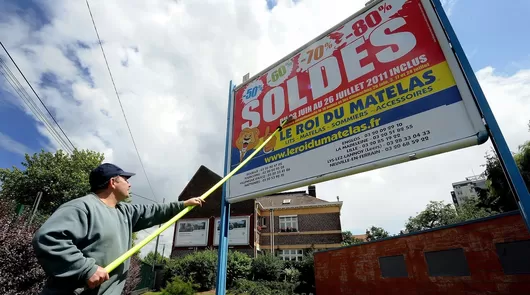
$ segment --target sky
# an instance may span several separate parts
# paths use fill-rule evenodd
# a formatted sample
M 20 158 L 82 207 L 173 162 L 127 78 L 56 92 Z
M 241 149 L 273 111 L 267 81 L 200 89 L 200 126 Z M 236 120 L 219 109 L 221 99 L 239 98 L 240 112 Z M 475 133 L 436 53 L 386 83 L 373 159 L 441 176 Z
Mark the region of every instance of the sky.
M 107 162 L 113 162 L 127 170 L 137 171 L 137 176 L 131 179 L 134 192 L 158 201 L 174 201 L 201 164 L 222 176 L 225 138 L 227 96 L 230 79 L 238 83 L 246 73 L 257 73 L 363 7 L 366 1 L 336 0 L 268 0 L 264 1 L 218 0 L 198 0 L 116 1 L 90 0 L 90 5 L 129 125 L 154 192 L 150 190 L 135 150 L 100 49 L 85 1 L 3 0 L 0 4 L 0 39 L 41 98 L 76 147 L 104 152 Z M 530 24 L 525 12 L 530 10 L 530 1 L 514 0 L 508 5 L 503 1 L 455 0 L 444 0 L 444 7 L 484 91 L 511 150 L 530 138 L 527 125 L 530 118 L 530 42 L 525 31 Z M 372 225 L 383 227 L 392 234 L 400 231 L 409 217 L 419 213 L 431 199 L 451 202 L 451 184 L 483 171 L 484 155 L 493 148 L 489 143 L 424 159 L 317 184 L 317 197 L 334 202 L 338 195 L 343 204 L 341 215 L 342 228 L 359 235 Z M 20 166 L 25 153 L 39 152 L 41 148 L 53 152 L 60 146 L 4 79 L 0 76 L 0 167 Z M 19 80 L 35 103 L 39 102 L 4 52 L 0 49 L 0 56 Z M 174 233 L 172 227 L 162 234 L 161 244 L 166 244 L 166 256 Z M 154 240 L 141 250 L 143 255 L 154 249 Z M 133 203 L 150 202 L 133 196 Z M 139 232 L 141 239 L 154 229 Z

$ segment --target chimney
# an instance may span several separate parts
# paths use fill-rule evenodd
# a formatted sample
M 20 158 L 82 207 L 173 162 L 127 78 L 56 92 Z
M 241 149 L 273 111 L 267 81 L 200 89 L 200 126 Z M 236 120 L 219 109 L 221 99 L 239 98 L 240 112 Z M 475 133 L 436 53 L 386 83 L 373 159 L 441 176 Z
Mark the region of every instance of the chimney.
M 308 188 L 308 194 L 311 196 L 316 198 L 316 189 L 315 185 L 309 185 Z

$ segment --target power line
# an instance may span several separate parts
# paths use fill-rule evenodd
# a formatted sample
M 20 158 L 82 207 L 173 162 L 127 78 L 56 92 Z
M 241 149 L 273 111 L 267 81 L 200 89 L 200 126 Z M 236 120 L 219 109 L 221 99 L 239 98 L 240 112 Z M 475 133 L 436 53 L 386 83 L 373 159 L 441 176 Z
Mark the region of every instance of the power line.
M 46 106 L 40 97 L 36 92 L 29 81 L 27 79 L 24 74 L 20 69 L 15 61 L 12 57 L 7 49 L 1 41 L 0 40 L 0 44 L 3 48 L 6 53 L 24 79 L 31 89 L 35 95 L 44 107 L 48 113 L 55 123 L 59 128 L 70 144 L 74 149 L 75 151 L 76 147 L 75 146 L 70 140 L 64 131 L 56 120 L 53 115 Z
M 143 163 L 141 158 L 137 147 L 131 130 L 126 116 L 122 105 L 120 97 L 115 84 L 114 79 L 109 66 L 106 55 L 103 48 L 102 44 L 92 13 L 88 0 L 86 0 L 87 7 L 97 36 L 98 40 L 106 65 L 107 69 L 109 73 L 112 84 L 119 103 L 128 129 L 135 149 L 141 165 L 149 186 L 152 194 L 157 199 L 147 174 Z
M 12 76 L 12 74 L 4 63 L 4 62 L 0 57 L 0 72 L 4 77 L 8 83 L 19 97 L 33 114 L 43 123 L 45 127 L 50 133 L 50 134 L 57 142 L 67 153 L 71 153 L 70 149 L 65 145 L 65 143 L 56 132 L 56 130 L 52 127 L 48 121 L 43 115 L 39 109 L 35 106 L 33 101 L 27 96 L 27 92 L 20 85 L 17 78 Z
M 0 67 L 1 73 L 16 93 L 22 100 L 25 104 L 33 113 L 44 125 L 46 129 L 50 132 L 50 134 L 64 150 L 68 153 L 72 153 L 71 149 L 66 142 L 57 131 L 51 124 L 46 117 L 31 98 L 25 89 L 20 83 L 17 78 L 9 68 L 2 58 L 0 58 Z
M 130 192 L 132 193 L 129 194 L 145 199 L 151 201 L 155 203 L 159 203 L 158 202 L 149 198 L 139 195 L 135 193 Z

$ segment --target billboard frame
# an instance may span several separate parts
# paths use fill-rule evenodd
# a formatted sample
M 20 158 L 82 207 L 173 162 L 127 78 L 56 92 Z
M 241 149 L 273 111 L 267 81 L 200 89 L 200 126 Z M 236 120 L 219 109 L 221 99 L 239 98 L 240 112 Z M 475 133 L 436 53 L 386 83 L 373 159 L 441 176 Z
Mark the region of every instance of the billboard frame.
M 485 133 L 464 140 L 459 143 L 462 147 L 474 145 L 478 142 L 485 143 L 489 137 L 498 156 L 499 161 L 510 186 L 528 230 L 530 231 L 530 223 L 528 219 L 530 207 L 530 194 L 494 115 L 476 77 L 452 26 L 443 8 L 440 0 L 419 0 L 430 16 L 428 21 L 433 28 L 439 27 L 443 34 L 443 39 L 447 40 L 451 51 L 448 56 L 444 50 L 444 58 L 453 57 L 458 65 L 458 71 L 451 70 L 456 82 L 458 83 L 456 74 L 460 74 L 462 79 L 466 82 L 467 87 L 475 104 L 475 109 L 479 112 L 485 127 Z M 384 1 L 384 0 L 370 2 L 354 14 L 308 42 L 280 60 L 252 77 L 237 87 L 233 86 L 232 81 L 230 81 L 225 154 L 225 175 L 229 173 L 230 161 L 230 155 L 229 150 L 232 142 L 233 110 L 232 104 L 236 91 L 281 63 L 292 57 L 305 47 L 317 41 L 351 19 L 363 13 Z M 228 225 L 230 213 L 230 204 L 226 198 L 227 194 L 228 182 L 224 182 L 221 206 L 221 222 L 218 266 L 216 295 L 224 294 L 226 287 L 226 275 L 228 244 Z M 455 150 L 460 145 L 454 145 L 448 151 Z M 410 155 L 409 161 L 418 157 Z M 440 38 L 437 34 L 437 38 L 440 43 Z M 459 91 L 463 90 L 458 86 Z M 470 109 L 468 104 L 466 109 Z
M 180 219 L 175 225 L 175 234 L 173 240 L 173 248 L 177 248 L 196 247 L 204 247 L 208 245 L 208 240 L 210 228 L 210 223 L 208 218 L 190 218 L 186 219 Z M 206 225 L 205 229 L 206 233 L 206 240 L 204 244 L 199 244 L 179 245 L 177 244 L 178 240 L 179 226 L 182 222 L 188 222 L 190 221 L 204 221 Z
M 234 216 L 230 216 L 229 219 L 229 225 L 231 221 L 231 219 L 244 219 L 246 222 L 246 239 L 247 239 L 245 243 L 231 243 L 229 242 L 228 246 L 246 246 L 250 245 L 250 215 L 238 215 Z M 214 226 L 215 230 L 213 232 L 213 240 L 212 245 L 215 246 L 219 246 L 219 243 L 216 243 L 216 238 L 217 232 L 216 225 L 218 220 L 221 228 L 221 218 L 217 216 L 214 220 Z M 219 238 L 220 236 L 220 230 L 219 232 Z
M 227 201 L 231 204 L 286 190 L 293 189 L 312 184 L 319 183 L 399 164 L 407 162 L 483 144 L 487 141 L 490 135 L 483 121 L 483 116 L 480 111 L 479 105 L 474 95 L 475 92 L 466 77 L 466 73 L 459 63 L 459 55 L 451 48 L 452 41 L 444 29 L 444 25 L 438 16 L 435 3 L 429 0 L 416 0 L 421 4 L 427 15 L 427 21 L 434 31 L 435 37 L 446 61 L 461 97 L 468 121 L 476 133 L 466 137 L 447 142 L 418 149 L 412 152 L 403 152 L 381 159 L 327 173 L 316 174 L 303 179 L 294 180 L 288 184 L 268 185 L 263 189 L 257 190 L 230 198 L 230 185 L 232 179 L 227 180 Z M 378 0 L 369 4 L 362 9 L 346 18 L 334 26 L 281 59 L 236 87 L 231 94 L 233 101 L 237 91 L 304 50 L 306 48 L 360 15 L 382 3 L 385 0 Z M 233 104 L 230 110 L 231 117 L 229 123 L 229 135 L 228 144 L 232 144 L 234 121 L 233 113 L 235 108 Z M 231 166 L 231 153 L 227 153 L 228 166 Z

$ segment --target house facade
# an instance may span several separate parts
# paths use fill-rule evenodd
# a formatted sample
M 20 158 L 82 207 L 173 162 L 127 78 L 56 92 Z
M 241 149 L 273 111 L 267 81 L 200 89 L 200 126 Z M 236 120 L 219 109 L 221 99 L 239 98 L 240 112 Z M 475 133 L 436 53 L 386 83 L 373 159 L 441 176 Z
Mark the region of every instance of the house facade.
M 300 261 L 305 252 L 311 249 L 319 250 L 340 247 L 342 240 L 342 231 L 340 217 L 342 202 L 330 202 L 317 198 L 315 186 L 309 186 L 307 191 L 299 191 L 280 193 L 259 198 L 255 200 L 256 216 L 255 242 L 257 253 L 267 251 L 285 260 Z
M 245 253 L 252 257 L 268 252 L 280 257 L 285 260 L 300 260 L 305 252 L 310 249 L 319 250 L 340 247 L 342 240 L 342 232 L 340 218 L 340 213 L 342 202 L 330 202 L 317 198 L 315 186 L 309 186 L 307 191 L 298 191 L 275 194 L 236 203 L 230 205 L 229 244 L 229 249 Z M 180 257 L 195 251 L 210 249 L 217 249 L 219 240 L 219 227 L 221 204 L 221 187 L 208 197 L 202 208 L 196 208 L 188 213 L 175 224 L 171 257 Z M 184 200 L 201 195 L 223 178 L 202 165 L 180 195 L 178 200 Z

